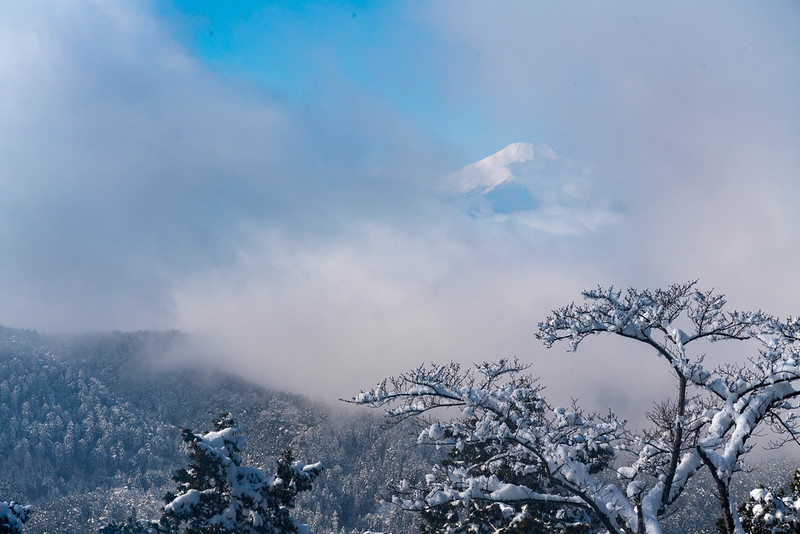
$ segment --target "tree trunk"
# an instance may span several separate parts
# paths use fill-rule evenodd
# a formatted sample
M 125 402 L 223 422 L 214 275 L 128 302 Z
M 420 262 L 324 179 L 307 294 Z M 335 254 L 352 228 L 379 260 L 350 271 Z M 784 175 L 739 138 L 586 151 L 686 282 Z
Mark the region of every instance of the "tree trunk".
M 730 502 L 730 498 L 728 485 L 718 475 L 716 468 L 701 447 L 698 445 L 696 449 L 702 460 L 709 469 L 711 475 L 716 485 L 722 513 L 723 522 L 726 534 L 736 534 L 736 529 Z

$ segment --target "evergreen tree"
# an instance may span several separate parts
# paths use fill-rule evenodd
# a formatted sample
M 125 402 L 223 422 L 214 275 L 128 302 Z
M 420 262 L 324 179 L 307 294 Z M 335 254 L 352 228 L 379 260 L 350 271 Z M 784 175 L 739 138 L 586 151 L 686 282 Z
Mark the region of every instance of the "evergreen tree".
M 310 533 L 308 527 L 297 522 L 290 514 L 297 494 L 311 489 L 313 481 L 323 470 L 321 463 L 305 465 L 293 458 L 289 449 L 277 460 L 277 473 L 269 478 L 260 470 L 242 465 L 240 453 L 245 441 L 231 414 L 223 414 L 214 420 L 214 431 L 197 434 L 183 428 L 181 433 L 190 461 L 188 468 L 178 469 L 172 479 L 177 483 L 177 493 L 168 492 L 164 499 L 166 503 L 158 528 L 161 532 L 189 534 L 230 532 L 279 534 L 301 532 Z
M 158 533 L 158 525 L 153 522 L 141 521 L 136 519 L 135 515 L 131 515 L 126 521 L 125 523 L 117 523 L 113 522 L 106 526 L 99 529 L 97 534 L 154 534 Z
M 798 512 L 800 508 L 800 469 L 795 469 L 793 480 L 788 486 L 776 490 L 768 487 L 761 487 L 751 491 L 747 502 L 741 504 L 738 509 L 743 529 L 749 534 L 781 534 L 800 533 L 800 516 Z M 721 532 L 725 531 L 720 527 Z
M 0 534 L 21 534 L 23 531 L 23 525 L 29 517 L 31 512 L 31 507 L 13 502 L 0 501 Z

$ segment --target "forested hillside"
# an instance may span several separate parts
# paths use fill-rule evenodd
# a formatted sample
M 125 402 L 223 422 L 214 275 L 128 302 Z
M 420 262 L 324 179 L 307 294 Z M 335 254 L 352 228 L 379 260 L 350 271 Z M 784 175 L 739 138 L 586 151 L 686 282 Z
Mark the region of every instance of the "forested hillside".
M 186 462 L 178 442 L 179 427 L 207 429 L 212 418 L 224 410 L 236 414 L 248 438 L 244 454 L 246 463 L 270 470 L 278 456 L 289 446 L 299 459 L 323 461 L 327 470 L 311 492 L 301 498 L 295 515 L 321 531 L 378 528 L 412 529 L 413 517 L 396 513 L 380 514 L 378 496 L 388 477 L 412 476 L 430 452 L 414 447 L 409 429 L 381 430 L 381 420 L 370 413 L 356 419 L 331 417 L 325 407 L 294 394 L 266 390 L 234 377 L 197 369 L 155 369 L 148 358 L 165 351 L 181 337 L 176 333 L 113 333 L 66 337 L 44 336 L 36 332 L 0 329 L 0 438 L 8 451 L 0 457 L 0 498 L 33 504 L 34 513 L 26 525 L 26 532 L 91 531 L 112 520 L 122 520 L 135 510 L 138 518 L 156 518 L 173 471 Z
M 235 377 L 204 370 L 152 365 L 183 335 L 172 332 L 105 333 L 70 337 L 45 336 L 34 332 L 0 328 L 0 438 L 5 450 L 0 457 L 0 500 L 13 500 L 34 506 L 34 512 L 25 527 L 25 533 L 94 531 L 111 521 L 121 521 L 133 514 L 142 519 L 158 518 L 163 496 L 171 487 L 170 474 L 186 463 L 178 440 L 179 428 L 207 429 L 212 418 L 223 411 L 233 412 L 247 436 L 243 462 L 270 471 L 277 457 L 288 447 L 302 462 L 322 461 L 326 470 L 311 490 L 300 497 L 294 515 L 320 533 L 365 531 L 416 532 L 416 516 L 380 504 L 380 495 L 390 480 L 417 479 L 440 451 L 415 445 L 415 428 L 401 425 L 386 430 L 379 415 L 368 411 L 357 417 L 334 414 L 330 408 L 293 394 L 267 390 Z M 715 495 L 701 478 L 667 525 L 671 532 L 714 532 Z M 741 477 L 738 500 L 760 482 L 780 483 L 791 475 L 793 464 L 766 465 Z

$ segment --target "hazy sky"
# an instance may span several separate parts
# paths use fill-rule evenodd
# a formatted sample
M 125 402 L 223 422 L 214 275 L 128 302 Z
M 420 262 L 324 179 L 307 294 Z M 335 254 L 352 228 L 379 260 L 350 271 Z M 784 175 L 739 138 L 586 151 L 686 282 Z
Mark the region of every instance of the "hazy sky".
M 620 405 L 651 391 L 646 379 L 651 355 L 635 357 L 613 344 L 596 343 L 575 356 L 541 348 L 532 335 L 549 310 L 578 298 L 581 289 L 599 284 L 655 286 L 699 277 L 701 287 L 727 292 L 731 303 L 784 315 L 800 313 L 800 6 L 797 2 L 445 2 L 238 2 L 54 0 L 2 3 L 0 25 L 0 324 L 49 332 L 179 328 L 200 340 L 193 357 L 219 362 L 257 381 L 329 399 L 346 396 L 422 361 L 477 361 L 515 355 L 532 364 L 554 396 Z M 510 216 L 472 216 L 442 187 L 457 171 L 515 142 L 526 142 L 559 155 L 537 171 L 551 200 Z M 630 388 L 586 389 L 592 380 L 624 371 Z

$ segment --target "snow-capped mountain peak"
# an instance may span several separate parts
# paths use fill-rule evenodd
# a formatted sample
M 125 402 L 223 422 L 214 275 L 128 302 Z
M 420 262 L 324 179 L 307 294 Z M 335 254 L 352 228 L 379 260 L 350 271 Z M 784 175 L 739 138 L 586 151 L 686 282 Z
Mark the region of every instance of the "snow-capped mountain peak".
M 592 172 L 568 158 L 561 159 L 549 146 L 518 142 L 509 145 L 492 155 L 466 166 L 445 178 L 440 191 L 471 218 L 489 220 L 514 226 L 532 234 L 578 235 L 619 221 L 622 215 L 610 206 L 608 197 L 597 189 Z
M 536 159 L 536 153 L 540 159 L 557 159 L 555 152 L 547 145 L 536 147 L 531 143 L 516 142 L 509 145 L 497 152 L 475 163 L 468 165 L 450 176 L 445 187 L 446 189 L 458 194 L 462 194 L 479 189 L 488 192 L 502 184 L 516 179 L 509 166 L 515 163 L 520 163 Z

